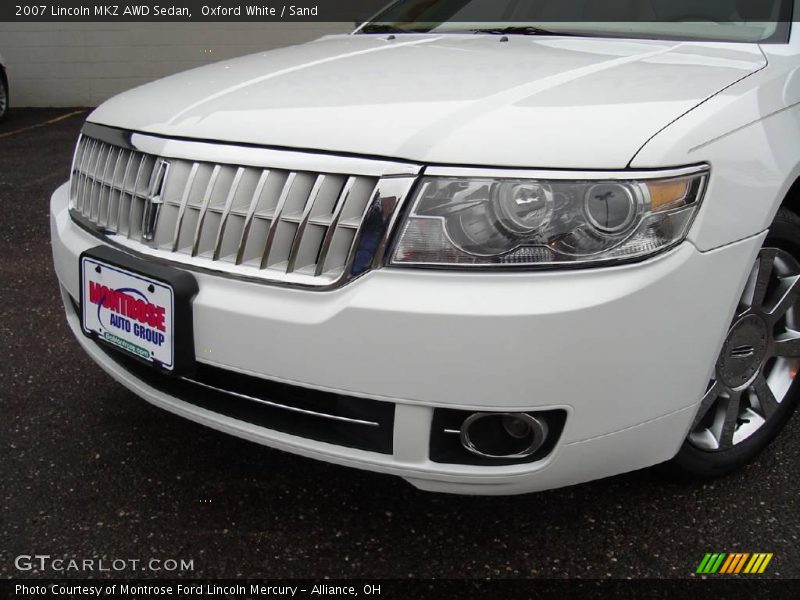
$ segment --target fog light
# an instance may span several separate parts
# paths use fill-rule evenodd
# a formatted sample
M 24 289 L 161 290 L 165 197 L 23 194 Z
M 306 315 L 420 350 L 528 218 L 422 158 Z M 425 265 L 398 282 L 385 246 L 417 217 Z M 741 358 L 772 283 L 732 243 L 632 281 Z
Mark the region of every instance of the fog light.
M 475 413 L 467 418 L 461 426 L 460 437 L 462 445 L 471 453 L 484 458 L 507 459 L 525 458 L 531 456 L 543 445 L 548 433 L 546 423 L 526 413 Z
M 531 427 L 527 419 L 521 417 L 516 415 L 507 415 L 503 417 L 503 427 L 507 433 L 516 439 L 523 439 L 531 434 Z

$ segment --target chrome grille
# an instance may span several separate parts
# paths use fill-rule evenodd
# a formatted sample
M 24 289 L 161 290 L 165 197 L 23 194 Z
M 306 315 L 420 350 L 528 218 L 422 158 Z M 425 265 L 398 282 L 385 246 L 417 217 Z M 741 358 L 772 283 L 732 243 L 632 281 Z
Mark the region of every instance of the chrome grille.
M 73 215 L 111 240 L 146 254 L 196 266 L 274 281 L 329 287 L 348 278 L 358 251 L 359 242 L 369 209 L 381 211 L 380 221 L 385 223 L 387 207 L 395 214 L 403 198 L 396 196 L 390 206 L 381 202 L 380 181 L 390 163 L 375 163 L 355 175 L 334 160 L 330 172 L 312 168 L 306 156 L 295 169 L 291 165 L 294 153 L 257 155 L 251 161 L 245 149 L 238 148 L 250 164 L 214 161 L 213 144 L 198 143 L 197 159 L 191 156 L 191 142 L 165 140 L 139 135 L 138 144 L 91 136 L 84 129 L 75 152 L 70 183 L 70 199 Z M 410 175 L 417 168 L 400 165 L 400 175 Z M 405 177 L 405 193 L 410 188 L 414 177 Z M 236 158 L 221 151 L 220 156 L 228 161 Z M 276 156 L 275 166 L 269 165 L 269 156 Z M 356 159 L 336 157 L 345 163 Z
M 81 136 L 76 153 L 71 177 L 70 196 L 71 207 L 93 224 L 112 232 L 119 232 L 130 238 L 140 237 L 142 230 L 141 224 L 145 199 L 156 158 L 143 153 L 116 147 L 104 142 Z M 120 164 L 125 165 L 120 174 Z

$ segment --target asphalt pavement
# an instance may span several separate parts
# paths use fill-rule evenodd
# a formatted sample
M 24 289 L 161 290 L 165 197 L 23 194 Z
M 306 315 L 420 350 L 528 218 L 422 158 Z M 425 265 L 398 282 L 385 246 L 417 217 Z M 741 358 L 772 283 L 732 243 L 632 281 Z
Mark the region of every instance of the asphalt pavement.
M 204 428 L 153 407 L 118 385 L 85 356 L 66 327 L 51 260 L 48 214 L 49 195 L 65 179 L 84 112 L 50 122 L 76 109 L 17 109 L 0 127 L 0 380 L 0 577 L 78 576 L 82 573 L 16 569 L 17 556 L 39 554 L 69 559 L 193 560 L 193 571 L 141 573 L 128 568 L 102 576 L 447 578 L 582 577 L 586 578 L 691 577 L 706 552 L 769 552 L 775 555 L 764 577 L 800 578 L 800 416 L 796 416 L 774 445 L 756 462 L 735 475 L 705 483 L 670 480 L 657 468 L 564 489 L 518 497 L 488 498 L 439 495 L 418 491 L 400 479 L 325 464 L 279 452 Z

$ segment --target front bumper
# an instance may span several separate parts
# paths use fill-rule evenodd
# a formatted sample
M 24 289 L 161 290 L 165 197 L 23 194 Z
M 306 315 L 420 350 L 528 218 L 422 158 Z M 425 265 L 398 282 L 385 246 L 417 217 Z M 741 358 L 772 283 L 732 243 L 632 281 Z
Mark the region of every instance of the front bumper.
M 199 291 L 194 303 L 195 352 L 198 362 L 227 370 L 314 389 L 395 403 L 392 454 L 380 454 L 289 435 L 197 407 L 154 387 L 117 364 L 92 341 L 83 336 L 70 300 L 78 297 L 78 255 L 102 241 L 75 224 L 68 214 L 67 186 L 60 187 L 51 198 L 51 220 L 54 260 L 71 327 L 86 352 L 119 382 L 154 404 L 200 423 L 272 447 L 339 464 L 398 475 L 423 489 L 456 493 L 513 494 L 553 488 L 625 472 L 662 462 L 674 456 L 685 436 L 707 382 L 749 268 L 763 241 L 762 235 L 703 254 L 688 243 L 642 264 L 582 271 L 523 273 L 453 273 L 390 269 L 377 270 L 340 289 L 323 293 L 289 289 L 196 272 Z M 434 407 L 482 411 L 567 411 L 566 423 L 557 445 L 544 459 L 523 465 L 487 466 L 435 463 L 429 457 L 430 430 Z

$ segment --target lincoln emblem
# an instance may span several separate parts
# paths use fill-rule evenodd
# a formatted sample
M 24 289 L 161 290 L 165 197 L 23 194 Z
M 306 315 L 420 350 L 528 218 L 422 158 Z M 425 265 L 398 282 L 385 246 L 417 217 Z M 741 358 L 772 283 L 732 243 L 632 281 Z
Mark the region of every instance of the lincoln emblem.
M 142 236 L 144 240 L 150 241 L 154 240 L 160 207 L 163 202 L 162 196 L 170 164 L 169 162 L 159 158 L 156 160 L 145 198 L 145 202 L 142 223 Z

